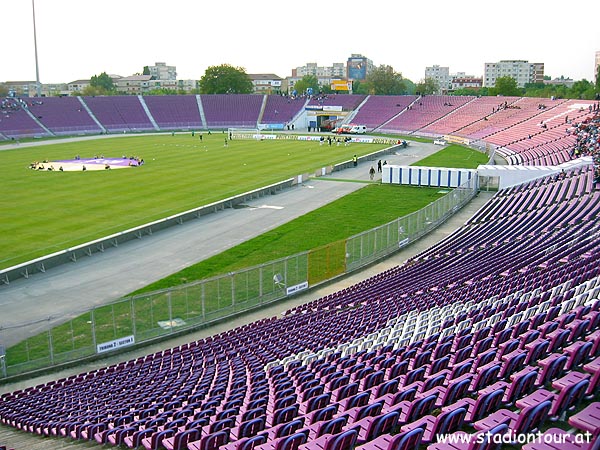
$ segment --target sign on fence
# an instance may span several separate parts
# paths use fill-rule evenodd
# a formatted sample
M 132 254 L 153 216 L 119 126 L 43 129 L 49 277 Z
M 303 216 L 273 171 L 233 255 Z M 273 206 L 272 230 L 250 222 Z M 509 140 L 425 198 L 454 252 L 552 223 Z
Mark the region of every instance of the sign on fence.
M 103 343 L 97 345 L 97 353 L 101 353 L 132 345 L 135 343 L 135 337 L 132 335 L 126 337 L 111 341 Z
M 306 289 L 308 289 L 308 280 L 304 282 L 293 286 L 288 287 L 286 290 L 286 295 L 290 295 Z

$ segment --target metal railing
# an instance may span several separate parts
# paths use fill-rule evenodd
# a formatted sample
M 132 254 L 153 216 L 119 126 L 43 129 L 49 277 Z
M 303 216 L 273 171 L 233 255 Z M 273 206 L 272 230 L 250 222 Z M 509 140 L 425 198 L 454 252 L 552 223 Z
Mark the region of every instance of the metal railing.
M 418 211 L 397 219 L 389 223 L 364 232 L 347 239 L 346 262 L 346 270 L 350 272 L 383 258 L 408 245 L 436 228 L 472 199 L 476 192 L 476 176 L 452 191 Z

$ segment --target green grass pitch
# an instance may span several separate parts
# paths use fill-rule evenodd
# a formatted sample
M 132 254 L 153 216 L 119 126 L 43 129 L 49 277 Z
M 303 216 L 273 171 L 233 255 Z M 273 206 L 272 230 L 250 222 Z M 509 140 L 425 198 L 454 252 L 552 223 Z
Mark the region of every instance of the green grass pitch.
M 5 268 L 171 215 L 293 177 L 302 173 L 313 173 L 317 168 L 349 160 L 354 153 L 361 155 L 386 147 L 382 144 L 354 144 L 350 146 L 320 146 L 318 142 L 289 140 L 258 141 L 252 140 L 233 140 L 224 148 L 225 133 L 203 134 L 203 139 L 187 133 L 110 138 L 18 148 L 5 148 L 0 151 L 0 179 L 2 184 L 0 234 L 0 268 Z M 105 171 L 67 172 L 36 171 L 27 168 L 32 161 L 71 159 L 76 155 L 87 158 L 102 154 L 106 157 L 137 156 L 146 160 L 143 167 Z

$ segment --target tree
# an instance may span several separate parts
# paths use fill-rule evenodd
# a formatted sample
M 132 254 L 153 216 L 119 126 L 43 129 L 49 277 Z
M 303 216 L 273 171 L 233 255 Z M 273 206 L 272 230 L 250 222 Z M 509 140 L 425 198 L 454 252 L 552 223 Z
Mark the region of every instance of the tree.
M 152 95 L 156 96 L 167 95 L 177 95 L 179 94 L 178 90 L 174 89 L 165 88 L 161 87 L 162 88 L 155 88 L 144 93 L 144 95 Z
M 352 89 L 354 94 L 368 95 L 370 91 L 369 83 L 365 82 L 361 82 L 360 80 L 354 80 L 352 84 Z
M 440 86 L 438 81 L 432 78 L 428 77 L 421 81 L 416 85 L 416 91 L 423 95 L 430 95 L 435 94 L 440 92 Z
M 340 91 L 334 91 L 331 87 L 330 85 L 320 85 L 320 92 L 324 94 L 330 94 L 337 93 Z M 341 91 L 342 94 L 349 92 L 347 91 Z
M 456 89 L 452 91 L 452 95 L 461 96 L 489 96 L 489 88 L 485 87 L 478 88 L 470 87 L 463 87 L 465 88 Z
M 142 74 L 145 75 L 150 75 L 150 71 L 149 66 L 144 66 Z
M 312 75 L 305 75 L 298 81 L 294 85 L 294 89 L 298 95 L 308 94 L 312 92 L 312 94 L 316 94 L 320 92 L 320 88 L 318 80 L 316 76 Z
M 369 93 L 377 95 L 398 95 L 406 93 L 406 85 L 401 73 L 396 73 L 391 66 L 386 65 L 382 65 L 375 68 L 367 75 L 366 82 L 369 87 Z
M 600 66 L 599 64 L 596 71 L 595 86 L 595 90 L 597 94 L 600 94 Z
M 253 84 L 243 68 L 239 67 L 234 67 L 228 64 L 223 64 L 219 66 L 212 66 L 206 69 L 204 76 L 199 81 L 200 92 L 203 94 L 247 94 L 253 92 Z
M 416 84 L 409 79 L 405 78 L 403 79 L 405 86 L 405 91 L 404 93 L 408 95 L 414 95 L 416 92 Z
M 95 88 L 96 91 L 101 93 L 96 95 L 106 95 L 115 92 L 115 86 L 112 79 L 106 72 L 103 72 L 99 75 L 95 75 L 91 77 L 90 82 L 90 87 Z
M 585 79 L 578 81 L 574 82 L 573 86 L 571 88 L 570 93 L 570 97 L 576 99 L 585 99 L 590 100 L 595 98 L 595 92 L 594 85 L 590 82 Z
M 515 79 L 511 77 L 508 76 L 504 77 L 500 77 L 496 79 L 495 87 L 489 90 L 491 95 L 514 96 L 519 96 L 523 94 L 522 90 L 517 87 L 517 83 Z

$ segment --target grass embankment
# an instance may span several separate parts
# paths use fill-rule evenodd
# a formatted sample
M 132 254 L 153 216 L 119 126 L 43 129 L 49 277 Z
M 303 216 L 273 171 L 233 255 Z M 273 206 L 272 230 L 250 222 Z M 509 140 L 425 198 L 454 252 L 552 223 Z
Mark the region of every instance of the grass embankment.
M 272 230 L 150 285 L 136 293 L 151 291 L 171 287 L 194 280 L 198 280 L 242 269 L 326 245 L 376 227 L 408 214 L 425 206 L 443 195 L 436 189 L 408 186 L 369 184 L 359 190 Z
M 437 189 L 409 186 L 371 185 L 318 209 L 264 234 L 207 259 L 135 292 L 134 294 L 171 287 L 192 281 L 202 279 L 256 265 L 335 242 L 386 223 L 422 208 L 441 196 Z M 487 161 L 486 155 L 471 149 L 456 145 L 451 145 L 412 165 L 474 169 Z

